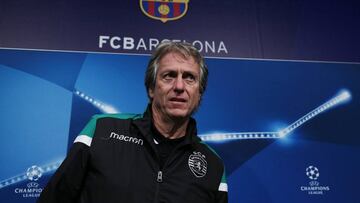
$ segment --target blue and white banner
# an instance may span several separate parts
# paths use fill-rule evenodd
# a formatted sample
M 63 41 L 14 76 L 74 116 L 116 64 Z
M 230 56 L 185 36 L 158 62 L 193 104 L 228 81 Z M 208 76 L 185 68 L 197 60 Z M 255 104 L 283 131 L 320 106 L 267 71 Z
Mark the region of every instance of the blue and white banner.
M 224 160 L 228 176 L 230 202 L 354 202 L 358 199 L 356 191 L 360 167 L 359 145 L 360 139 L 357 135 L 357 123 L 360 119 L 359 93 L 360 89 L 360 64 L 263 60 L 216 59 L 207 58 L 207 62 L 210 72 L 208 88 L 204 96 L 200 109 L 196 114 L 201 138 L 212 146 Z M 0 198 L 6 202 L 34 202 L 53 173 L 66 155 L 67 150 L 90 117 L 97 113 L 142 113 L 147 103 L 146 91 L 143 84 L 144 72 L 149 56 L 114 54 L 102 54 L 13 50 L 0 50 L 0 107 L 2 114 L 0 120 L 2 132 L 0 147 L 1 160 L 0 179 Z

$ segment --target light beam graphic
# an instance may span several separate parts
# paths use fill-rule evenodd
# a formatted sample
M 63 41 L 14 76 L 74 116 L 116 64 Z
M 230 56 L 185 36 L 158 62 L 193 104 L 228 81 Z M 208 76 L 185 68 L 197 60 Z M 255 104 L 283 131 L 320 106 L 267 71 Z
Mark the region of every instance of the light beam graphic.
M 85 93 L 78 90 L 75 90 L 74 93 L 76 95 L 87 101 L 96 107 L 104 113 L 120 113 L 120 111 L 119 111 L 114 107 L 96 99 L 90 96 L 85 94 Z
M 222 142 L 236 140 L 260 139 L 277 139 L 282 138 L 288 135 L 303 124 L 316 116 L 341 104 L 343 104 L 351 100 L 351 93 L 347 90 L 342 90 L 335 96 L 331 99 L 303 116 L 285 128 L 277 132 L 247 132 L 225 133 L 213 133 L 201 135 L 198 136 L 204 141 L 207 142 Z
M 345 102 L 350 101 L 351 97 L 351 96 L 350 92 L 346 90 L 342 90 L 339 94 L 323 104 L 313 110 L 294 122 L 287 127 L 278 132 L 280 137 L 283 137 L 289 134 L 297 128 L 299 127 L 306 122 L 313 118 L 319 114 L 324 112 L 325 111 L 333 108 L 340 104 L 347 103 Z

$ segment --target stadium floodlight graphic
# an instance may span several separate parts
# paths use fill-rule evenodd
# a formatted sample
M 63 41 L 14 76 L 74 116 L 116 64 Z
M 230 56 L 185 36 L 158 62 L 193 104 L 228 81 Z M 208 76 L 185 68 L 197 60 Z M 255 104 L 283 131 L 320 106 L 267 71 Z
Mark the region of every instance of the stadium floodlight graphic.
M 109 105 L 86 94 L 85 93 L 75 89 L 74 94 L 87 101 L 96 107 L 104 113 L 120 113 L 117 109 Z
M 219 142 L 239 140 L 260 139 L 279 139 L 287 136 L 306 122 L 318 115 L 339 105 L 347 102 L 351 100 L 351 93 L 347 90 L 342 90 L 336 95 L 332 98 L 318 107 L 306 114 L 291 124 L 284 128 L 276 132 L 247 132 L 225 133 L 215 133 L 200 135 L 199 136 L 203 141 L 208 142 Z M 115 108 L 87 95 L 79 90 L 75 90 L 74 94 L 82 98 L 101 110 L 102 112 L 107 113 L 119 113 L 119 111 Z M 0 189 L 23 181 L 28 179 L 26 172 L 0 181 Z M 60 165 L 62 161 L 58 161 L 56 162 L 41 166 L 40 167 L 43 171 L 44 174 L 48 174 L 56 170 Z
M 206 142 L 221 142 L 234 140 L 255 139 L 277 139 L 282 138 L 288 135 L 296 129 L 305 123 L 319 114 L 336 106 L 340 104 L 343 104 L 351 100 L 351 93 L 347 90 L 342 90 L 335 96 L 323 104 L 311 111 L 294 122 L 286 127 L 276 132 L 246 132 L 224 133 L 216 133 L 201 135 L 199 135 L 202 140 Z

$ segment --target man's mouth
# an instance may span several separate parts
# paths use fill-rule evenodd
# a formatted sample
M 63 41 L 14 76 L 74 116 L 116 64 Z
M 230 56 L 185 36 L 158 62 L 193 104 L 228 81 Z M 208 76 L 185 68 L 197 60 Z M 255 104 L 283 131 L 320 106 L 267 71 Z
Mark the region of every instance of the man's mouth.
M 173 102 L 186 102 L 186 99 L 180 98 L 171 98 L 170 101 Z

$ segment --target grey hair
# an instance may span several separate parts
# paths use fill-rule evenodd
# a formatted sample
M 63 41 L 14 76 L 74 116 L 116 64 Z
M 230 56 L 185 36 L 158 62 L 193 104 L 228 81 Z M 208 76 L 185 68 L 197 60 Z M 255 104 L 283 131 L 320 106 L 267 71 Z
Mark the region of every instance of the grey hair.
M 160 60 L 168 53 L 177 53 L 186 58 L 192 57 L 199 66 L 200 68 L 200 94 L 204 94 L 207 84 L 208 74 L 208 70 L 206 65 L 204 59 L 200 53 L 194 46 L 190 44 L 185 42 L 180 42 L 164 41 L 158 45 L 153 53 L 149 62 L 147 68 L 145 75 L 145 85 L 148 96 L 150 99 L 149 93 L 149 89 L 154 89 L 156 81 L 156 78 Z

